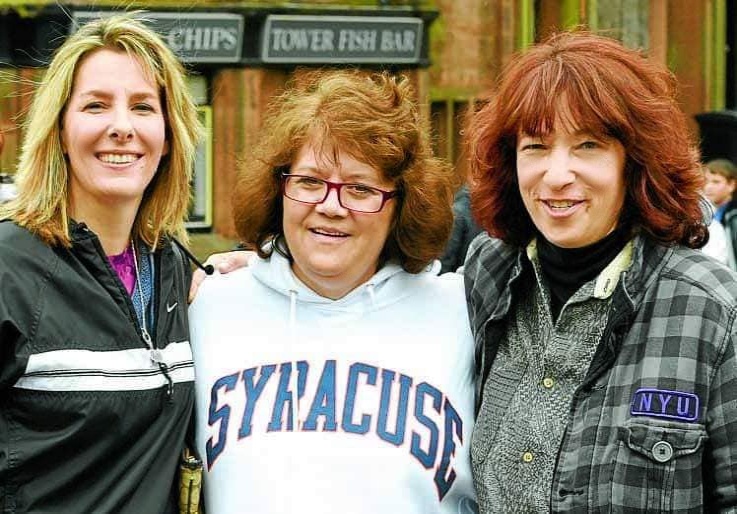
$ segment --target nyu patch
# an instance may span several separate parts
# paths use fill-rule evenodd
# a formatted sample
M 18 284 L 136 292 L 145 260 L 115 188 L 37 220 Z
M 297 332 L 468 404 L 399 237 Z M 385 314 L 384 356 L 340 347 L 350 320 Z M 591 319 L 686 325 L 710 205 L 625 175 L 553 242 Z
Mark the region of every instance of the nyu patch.
M 631 405 L 631 415 L 674 419 L 688 422 L 692 422 L 698 420 L 699 410 L 699 398 L 695 394 L 686 392 L 648 388 L 641 388 L 634 393 Z

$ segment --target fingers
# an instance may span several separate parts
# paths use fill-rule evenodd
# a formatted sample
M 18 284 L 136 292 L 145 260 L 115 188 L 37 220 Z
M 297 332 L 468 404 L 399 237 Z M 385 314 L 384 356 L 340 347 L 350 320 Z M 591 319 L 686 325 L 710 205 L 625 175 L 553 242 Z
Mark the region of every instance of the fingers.
M 207 258 L 204 265 L 211 264 L 218 273 L 225 274 L 247 266 L 256 257 L 256 253 L 252 251 L 239 250 L 237 251 L 213 254 Z M 191 303 L 195 298 L 198 288 L 207 276 L 201 269 L 197 269 L 193 274 L 192 281 L 189 293 L 188 302 Z
M 212 264 L 219 273 L 225 274 L 243 267 L 247 267 L 251 261 L 256 255 L 253 251 L 240 250 L 221 254 L 216 254 L 208 258 L 208 262 Z M 219 257 L 216 262 L 210 262 L 210 258 Z
M 191 284 L 188 297 L 188 303 L 191 304 L 195 297 L 198 289 L 200 285 L 207 275 L 204 271 L 198 268 L 194 272 L 192 278 Z

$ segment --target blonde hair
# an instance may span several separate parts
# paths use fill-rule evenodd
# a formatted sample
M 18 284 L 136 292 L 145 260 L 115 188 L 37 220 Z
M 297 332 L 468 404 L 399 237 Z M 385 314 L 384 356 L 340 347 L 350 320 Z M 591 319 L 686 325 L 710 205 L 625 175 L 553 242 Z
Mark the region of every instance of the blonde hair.
M 162 236 L 167 235 L 186 241 L 187 236 L 184 224 L 190 201 L 190 184 L 194 163 L 196 146 L 202 132 L 195 105 L 187 88 L 184 69 L 179 61 L 158 35 L 134 17 L 137 12 L 111 16 L 88 23 L 68 38 L 56 52 L 35 95 L 26 124 L 26 131 L 16 177 L 18 198 L 0 208 L 0 218 L 9 218 L 35 234 L 47 244 L 70 246 L 68 204 L 69 167 L 61 146 L 61 121 L 71 94 L 78 64 L 89 54 L 101 49 L 123 51 L 138 59 L 142 67 L 159 87 L 165 116 L 169 152 L 162 160 L 155 176 L 145 193 L 133 226 L 133 236 L 141 239 L 154 249 Z

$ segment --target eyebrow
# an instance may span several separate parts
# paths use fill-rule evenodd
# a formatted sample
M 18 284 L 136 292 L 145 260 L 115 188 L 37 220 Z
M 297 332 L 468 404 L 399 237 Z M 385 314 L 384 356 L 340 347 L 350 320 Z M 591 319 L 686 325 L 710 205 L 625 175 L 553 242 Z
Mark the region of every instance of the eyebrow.
M 602 136 L 598 136 L 594 131 L 587 129 L 580 129 L 578 130 L 572 134 L 574 137 L 587 136 L 596 137 L 594 138 L 599 138 Z
M 363 182 L 381 182 L 383 177 L 375 177 L 364 171 L 352 171 L 343 169 L 341 170 L 345 177 L 346 183 Z M 311 165 L 306 165 L 304 166 L 296 167 L 295 172 L 305 171 L 312 172 L 322 176 L 330 174 L 329 172 L 323 168 L 319 168 Z
M 105 98 L 109 98 L 113 96 L 110 92 L 102 90 L 88 90 L 80 93 L 80 98 L 88 98 L 90 97 L 95 98 L 100 97 Z M 158 100 L 158 96 L 154 93 L 150 92 L 139 91 L 141 92 L 136 92 L 130 95 L 131 100 L 142 100 L 147 99 Z
M 346 180 L 352 181 L 371 182 L 380 182 L 383 180 L 381 176 L 377 176 L 361 171 L 357 171 L 353 172 L 349 171 L 345 172 Z
M 604 136 L 596 134 L 593 130 L 585 129 L 579 129 L 572 133 L 571 132 L 571 136 L 576 137 L 589 136 L 594 137 L 600 139 L 604 137 Z M 526 137 L 538 139 L 547 137 L 553 133 L 550 132 L 538 135 L 530 134 L 523 131 L 518 138 L 519 139 Z
M 319 174 L 324 171 L 314 166 L 304 165 L 298 167 L 294 167 L 295 172 L 296 171 L 305 171 L 314 172 L 318 174 Z

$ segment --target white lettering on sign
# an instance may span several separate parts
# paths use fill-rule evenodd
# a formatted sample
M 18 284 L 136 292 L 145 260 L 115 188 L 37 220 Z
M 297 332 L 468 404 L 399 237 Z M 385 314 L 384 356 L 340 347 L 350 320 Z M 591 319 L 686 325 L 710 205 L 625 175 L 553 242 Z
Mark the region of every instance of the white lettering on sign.
M 271 48 L 275 51 L 296 51 L 329 52 L 334 50 L 334 34 L 332 30 L 322 29 L 290 29 L 274 28 L 272 31 L 272 37 Z
M 232 50 L 236 47 L 237 39 L 237 28 L 209 27 L 186 27 L 172 29 L 164 36 L 168 44 L 175 52 L 184 51 L 202 50 L 206 51 Z
M 381 37 L 380 50 L 383 52 L 414 52 L 415 48 L 415 33 L 411 30 L 382 30 Z
M 376 50 L 377 34 L 378 30 L 363 30 L 341 29 L 339 33 L 338 42 L 338 50 L 352 52 L 358 51 L 371 52 Z

